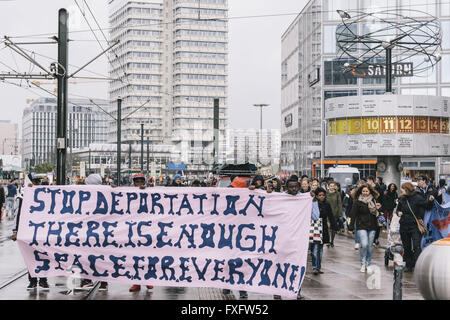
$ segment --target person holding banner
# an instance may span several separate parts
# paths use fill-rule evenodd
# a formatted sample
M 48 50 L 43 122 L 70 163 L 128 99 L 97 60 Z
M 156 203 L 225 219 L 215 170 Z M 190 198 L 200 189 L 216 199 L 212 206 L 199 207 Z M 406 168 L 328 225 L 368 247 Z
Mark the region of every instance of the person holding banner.
M 27 290 L 33 290 L 37 288 L 38 281 L 39 279 L 39 286 L 41 290 L 49 290 L 49 286 L 48 283 L 47 278 L 39 278 L 41 279 L 31 277 L 28 272 L 29 285 L 27 286 Z M 16 209 L 16 221 L 15 226 L 13 230 L 13 235 L 11 236 L 11 240 L 16 241 L 17 239 L 17 235 L 18 231 L 23 200 L 23 196 L 19 194 L 18 199 L 18 205 Z M 34 185 L 40 185 L 41 182 L 39 177 L 36 174 L 30 173 L 27 178 L 32 182 L 28 184 L 28 187 L 32 187 Z
M 440 204 L 442 204 L 442 192 L 441 190 L 439 191 L 434 188 L 431 184 L 428 184 L 428 178 L 425 176 L 419 176 L 417 180 L 418 185 L 416 189 L 417 192 L 424 197 L 425 205 L 425 209 L 430 211 L 433 207 L 434 200 L 438 200 L 436 201 Z
M 238 177 L 234 178 L 228 188 L 247 188 L 247 186 L 246 182 L 242 179 Z M 239 291 L 240 299 L 246 299 L 248 298 L 248 294 L 247 291 L 241 290 Z M 223 288 L 222 293 L 226 295 L 231 293 L 231 290 L 229 289 L 224 289 Z
M 348 226 L 349 233 L 352 234 L 355 228 L 360 244 L 360 259 L 361 267 L 360 272 L 364 273 L 371 266 L 372 247 L 378 225 L 378 221 L 377 219 L 379 214 L 378 210 L 381 208 L 381 204 L 377 203 L 376 199 L 379 195 L 377 191 L 370 185 L 366 184 L 359 187 L 354 194 L 354 200 L 351 213 L 351 220 Z M 355 221 L 356 223 L 356 228 L 355 227 Z
M 100 175 L 98 174 L 90 174 L 85 180 L 82 184 L 91 185 L 102 185 L 102 179 Z M 80 285 L 81 288 L 88 288 L 93 286 L 92 280 L 88 279 L 82 279 Z M 104 281 L 101 281 L 99 289 L 99 291 L 106 291 L 108 288 L 108 283 Z
M 133 177 L 133 186 L 137 187 L 143 190 L 144 189 L 146 188 L 146 180 L 144 174 L 140 173 L 136 173 Z M 136 285 L 132 285 L 129 289 L 130 292 L 136 292 L 140 291 L 141 287 L 140 285 L 134 284 Z M 146 285 L 147 289 L 149 290 L 153 289 L 153 286 L 151 285 Z

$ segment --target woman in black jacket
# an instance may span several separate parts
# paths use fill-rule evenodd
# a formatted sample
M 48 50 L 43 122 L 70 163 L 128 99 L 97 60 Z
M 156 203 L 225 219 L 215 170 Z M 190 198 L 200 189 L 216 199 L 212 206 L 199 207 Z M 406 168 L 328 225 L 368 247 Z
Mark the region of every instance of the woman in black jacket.
M 390 183 L 386 191 L 384 191 L 384 195 L 382 205 L 382 211 L 385 218 L 387 222 L 391 222 L 392 215 L 394 210 L 397 205 L 398 196 L 397 191 L 397 187 L 394 183 Z
M 372 249 L 376 231 L 378 227 L 378 223 L 377 218 L 379 214 L 378 210 L 382 206 L 376 202 L 376 199 L 379 195 L 377 191 L 367 184 L 363 184 L 358 188 L 354 194 L 354 200 L 351 213 L 351 220 L 349 226 L 348 226 L 350 234 L 353 230 L 356 222 L 356 231 L 360 245 L 360 254 L 361 272 L 365 272 L 371 263 Z
M 406 264 L 405 272 L 412 272 L 416 262 L 421 252 L 421 240 L 422 236 L 418 228 L 416 219 L 423 219 L 428 201 L 419 192 L 415 191 L 415 186 L 408 182 L 401 186 L 402 193 L 399 200 L 397 210 L 397 214 L 400 218 L 400 234 L 404 250 L 404 257 Z

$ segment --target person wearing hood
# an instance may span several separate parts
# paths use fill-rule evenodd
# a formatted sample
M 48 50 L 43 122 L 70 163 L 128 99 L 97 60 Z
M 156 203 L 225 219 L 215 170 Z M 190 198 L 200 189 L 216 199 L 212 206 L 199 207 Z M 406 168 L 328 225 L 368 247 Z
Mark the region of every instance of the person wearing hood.
M 182 176 L 180 174 L 176 174 L 173 179 L 173 181 L 171 185 L 173 187 L 180 187 L 184 186 L 182 184 Z
M 330 205 L 336 224 L 338 224 L 341 216 L 342 216 L 342 198 L 340 193 L 337 189 L 337 185 L 335 181 L 331 181 L 328 186 L 328 190 L 326 194 L 326 202 Z M 331 228 L 331 237 L 330 242 L 326 245 L 329 246 L 334 247 L 334 242 L 335 236 L 338 230 L 338 229 L 334 230 L 336 229 Z
M 253 179 L 251 184 L 249 188 L 251 190 L 259 189 L 264 190 L 265 190 L 264 183 L 264 177 L 263 179 L 262 175 L 256 175 Z

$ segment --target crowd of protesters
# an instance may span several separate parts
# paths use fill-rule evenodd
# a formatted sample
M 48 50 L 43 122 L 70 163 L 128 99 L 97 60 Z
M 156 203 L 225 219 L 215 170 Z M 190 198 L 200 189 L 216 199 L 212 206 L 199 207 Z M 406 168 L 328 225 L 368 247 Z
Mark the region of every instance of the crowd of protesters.
M 381 177 L 375 178 L 371 176 L 362 179 L 355 185 L 348 184 L 342 189 L 340 184 L 332 179 L 310 179 L 306 176 L 299 177 L 294 174 L 286 180 L 275 177 L 267 179 L 260 175 L 255 175 L 248 186 L 248 181 L 236 176 L 231 176 L 229 188 L 243 188 L 256 189 L 295 195 L 309 193 L 313 199 L 311 218 L 311 226 L 320 224 L 318 240 L 310 240 L 309 252 L 310 250 L 313 275 L 323 274 L 322 265 L 323 249 L 326 244 L 330 250 L 334 250 L 334 242 L 337 234 L 348 232 L 355 235 L 355 250 L 360 249 L 360 272 L 366 272 L 371 268 L 372 246 L 378 246 L 380 231 L 388 226 L 394 214 L 400 216 L 400 233 L 404 248 L 405 272 L 412 272 L 421 250 L 420 245 L 421 234 L 416 220 L 424 218 L 425 210 L 431 209 L 435 200 L 441 204 L 443 200 L 442 194 L 450 191 L 443 180 L 439 181 L 439 185 L 434 187 L 425 176 L 418 176 L 417 187 L 408 182 L 401 185 L 399 196 L 397 184 L 391 183 L 386 187 Z M 131 177 L 132 186 L 143 189 L 156 186 L 173 187 L 217 187 L 219 181 L 215 178 L 189 181 L 179 174 L 164 179 L 146 178 L 144 174 L 138 173 Z M 0 185 L 0 207 L 6 206 L 5 217 L 17 217 L 12 238 L 16 240 L 19 223 L 22 195 L 22 183 L 12 179 L 6 186 Z M 74 184 L 103 185 L 117 186 L 109 176 L 103 178 L 97 174 L 91 174 L 86 178 L 73 180 Z M 35 289 L 39 283 L 40 289 L 48 289 L 48 283 L 46 278 L 37 279 L 30 276 L 28 289 Z M 28 186 L 50 184 L 47 178 L 40 179 L 37 174 L 30 174 L 29 178 L 31 182 Z M 93 287 L 92 280 L 82 279 L 81 288 Z M 141 285 L 134 285 L 128 290 L 135 293 L 141 289 Z M 246 291 L 239 291 L 240 298 L 245 300 L 248 296 Z M 108 286 L 106 282 L 101 282 L 100 290 L 107 290 Z M 231 290 L 223 290 L 223 294 L 229 294 Z M 147 284 L 147 291 L 154 287 Z M 299 291 L 298 299 L 303 299 Z M 126 185 L 126 179 L 121 186 Z M 281 296 L 274 296 L 276 300 Z

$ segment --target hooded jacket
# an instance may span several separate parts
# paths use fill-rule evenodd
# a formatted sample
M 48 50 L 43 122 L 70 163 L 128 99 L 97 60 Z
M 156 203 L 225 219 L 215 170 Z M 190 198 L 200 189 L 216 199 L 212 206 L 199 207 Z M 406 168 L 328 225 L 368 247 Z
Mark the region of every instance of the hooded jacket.
M 256 175 L 253 179 L 251 185 L 257 186 L 256 185 L 256 181 L 260 180 L 262 183 L 263 184 L 259 187 L 257 187 L 257 189 L 261 189 L 265 190 L 264 183 L 264 177 L 263 179 L 262 175 Z
M 327 191 L 326 197 L 327 201 L 330 205 L 333 215 L 336 220 L 342 215 L 342 200 L 340 192 L 336 191 L 335 192 L 331 192 Z

